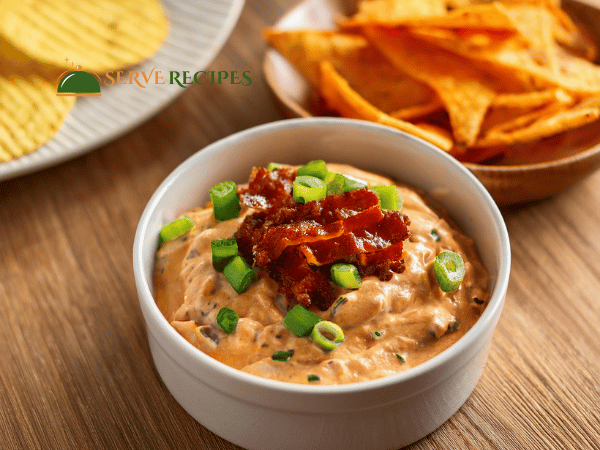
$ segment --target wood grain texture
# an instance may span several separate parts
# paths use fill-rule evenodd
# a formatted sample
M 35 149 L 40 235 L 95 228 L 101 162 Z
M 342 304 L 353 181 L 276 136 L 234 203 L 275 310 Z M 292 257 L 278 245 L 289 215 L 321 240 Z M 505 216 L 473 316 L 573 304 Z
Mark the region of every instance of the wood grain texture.
M 293 2 L 248 0 L 231 38 L 210 68 L 214 70 L 251 70 L 252 86 L 196 85 L 187 89 L 177 100 L 150 121 L 116 141 L 66 164 L 0 184 L 0 448 L 8 450 L 35 449 L 238 449 L 210 432 L 185 413 L 162 384 L 153 366 L 135 288 L 132 267 L 133 236 L 143 208 L 157 186 L 179 163 L 207 144 L 248 127 L 283 118 L 272 100 L 260 70 L 264 46 L 260 34 L 263 27 L 274 22 Z M 411 449 L 600 449 L 600 264 L 600 171 L 571 189 L 549 200 L 502 212 L 509 228 L 514 259 L 506 304 L 492 343 L 489 360 L 476 390 L 459 412 L 435 432 L 413 445 Z

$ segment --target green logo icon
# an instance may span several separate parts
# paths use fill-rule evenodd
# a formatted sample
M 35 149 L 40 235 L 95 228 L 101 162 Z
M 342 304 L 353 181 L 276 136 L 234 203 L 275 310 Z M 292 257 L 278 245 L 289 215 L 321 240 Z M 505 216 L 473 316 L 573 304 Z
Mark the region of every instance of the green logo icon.
M 81 66 L 78 65 L 75 71 L 64 73 L 60 76 L 60 80 L 57 89 L 57 96 L 101 96 L 100 87 L 100 81 L 98 76 L 81 70 Z

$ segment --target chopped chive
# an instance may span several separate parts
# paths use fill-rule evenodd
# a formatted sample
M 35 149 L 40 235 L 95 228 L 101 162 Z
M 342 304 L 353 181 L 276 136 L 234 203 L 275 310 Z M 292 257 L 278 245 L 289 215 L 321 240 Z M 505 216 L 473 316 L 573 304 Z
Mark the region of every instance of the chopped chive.
M 395 186 L 387 185 L 378 185 L 369 187 L 379 196 L 382 211 L 383 210 L 392 210 L 397 211 L 401 209 L 403 204 L 402 197 L 397 191 Z
M 329 173 L 333 175 L 328 181 L 326 178 L 327 186 L 327 195 L 339 194 L 344 192 L 344 186 L 347 178 L 340 174 L 331 172 Z
M 193 228 L 194 223 L 189 217 L 185 216 L 162 227 L 159 233 L 159 246 L 166 242 L 173 240 Z
M 334 315 L 337 313 L 337 309 L 348 301 L 347 297 L 340 296 L 336 301 L 335 301 L 332 307 L 331 315 L 333 316 Z
M 270 162 L 267 166 L 266 169 L 269 171 L 273 171 L 277 170 L 282 167 L 282 165 L 277 163 Z
M 357 289 L 362 286 L 362 281 L 357 269 L 353 264 L 347 264 L 340 263 L 334 264 L 331 268 L 331 277 L 334 283 L 342 287 L 350 289 Z
M 223 271 L 224 267 L 238 254 L 238 246 L 235 238 L 226 238 L 224 239 L 219 239 L 211 241 L 212 262 L 215 269 L 220 272 Z
M 436 242 L 439 242 L 441 239 L 441 237 L 436 229 L 432 229 L 431 232 L 431 234 Z
M 454 321 L 453 323 L 448 326 L 448 330 L 451 331 L 458 330 L 460 327 L 460 323 L 458 321 Z
M 313 176 L 297 176 L 293 183 L 293 197 L 296 202 L 301 203 L 305 203 L 321 199 L 325 197 L 327 193 L 327 186 L 323 180 Z
M 458 289 L 465 275 L 465 269 L 462 257 L 457 253 L 449 251 L 444 251 L 436 256 L 434 263 L 434 269 L 436 277 L 441 289 L 445 292 L 452 292 Z
M 344 333 L 340 326 L 330 321 L 321 321 L 314 325 L 311 335 L 312 340 L 324 349 L 327 350 L 333 350 L 341 344 L 345 338 Z
M 347 192 L 367 187 L 367 184 L 363 182 L 352 179 L 351 178 L 345 177 L 345 182 L 343 190 L 343 192 Z
M 230 284 L 238 294 L 241 294 L 247 290 L 251 283 L 257 279 L 257 275 L 256 273 L 241 256 L 236 256 L 223 268 L 223 273 Z
M 311 382 L 320 381 L 320 377 L 318 375 L 314 374 L 309 374 L 307 377 L 308 382 Z
M 232 309 L 227 307 L 222 307 L 219 311 L 217 315 L 216 321 L 220 328 L 227 333 L 232 333 L 236 329 L 239 318 L 238 314 Z
M 382 332 L 377 330 L 372 333 L 372 338 L 374 339 L 378 339 L 380 336 L 381 338 Z
M 293 333 L 299 337 L 306 336 L 310 334 L 315 324 L 322 320 L 318 315 L 310 311 L 298 304 L 287 313 L 283 321 L 283 325 L 290 329 Z
M 227 220 L 238 217 L 241 208 L 238 194 L 237 193 L 237 185 L 232 181 L 226 181 L 213 186 L 210 190 L 210 195 L 213 206 L 214 215 L 217 220 Z
M 301 167 L 297 171 L 297 176 L 311 176 L 316 177 L 324 181 L 328 174 L 328 170 L 326 166 L 325 161 L 321 160 L 314 160 Z
M 270 358 L 274 361 L 285 362 L 289 360 L 293 355 L 294 354 L 294 350 L 292 348 L 291 350 L 285 351 L 276 351 Z
M 401 364 L 404 364 L 406 362 L 405 358 L 401 355 L 397 353 L 394 355 L 397 357 Z

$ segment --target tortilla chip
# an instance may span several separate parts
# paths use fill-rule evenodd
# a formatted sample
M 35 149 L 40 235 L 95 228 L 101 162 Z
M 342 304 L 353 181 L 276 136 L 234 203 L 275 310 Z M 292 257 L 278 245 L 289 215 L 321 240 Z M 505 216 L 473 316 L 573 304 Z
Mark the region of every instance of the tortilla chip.
M 542 117 L 565 110 L 570 107 L 575 103 L 575 99 L 567 94 L 561 89 L 549 89 L 549 90 L 518 94 L 498 94 L 486 116 L 481 128 L 481 134 L 485 134 L 493 130 L 503 130 L 512 129 L 525 126 Z
M 468 4 L 450 11 L 436 9 L 430 14 L 423 14 L 427 5 L 423 5 L 423 10 L 414 12 L 401 8 L 396 9 L 390 14 L 386 14 L 380 9 L 378 14 L 359 14 L 341 24 L 342 28 L 351 28 L 361 25 L 384 25 L 390 27 L 403 26 L 420 27 L 466 28 L 510 31 L 510 33 L 517 30 L 498 2 L 487 4 Z
M 477 48 L 462 40 L 458 34 L 451 31 L 446 30 L 443 36 L 439 33 L 433 38 L 431 33 L 422 33 L 418 30 L 412 30 L 413 34 L 430 42 L 440 47 L 469 59 L 478 67 L 492 71 L 496 71 L 515 80 L 523 80 L 530 79 L 534 81 L 534 87 L 545 88 L 551 86 L 557 86 L 576 94 L 588 94 L 600 92 L 600 67 L 584 59 L 571 55 L 553 43 L 553 47 L 556 59 L 556 71 L 539 59 L 518 39 L 511 38 L 495 41 L 495 45 L 485 48 Z
M 389 115 L 397 119 L 404 120 L 409 120 L 424 117 L 435 112 L 443 110 L 443 105 L 441 101 L 436 97 L 436 98 L 426 103 L 420 104 L 413 106 L 407 107 L 391 112 Z
M 362 97 L 384 112 L 388 112 L 429 102 L 435 98 L 435 93 L 431 88 L 400 71 L 394 66 L 374 47 L 363 38 L 355 35 L 305 29 L 301 30 L 282 31 L 268 28 L 265 32 L 265 38 L 315 87 L 320 88 L 320 62 L 329 61 L 334 67 Z
M 542 106 L 554 101 L 561 101 L 568 103 L 572 101 L 572 97 L 567 94 L 563 89 L 548 89 L 544 90 L 521 93 L 510 93 L 498 94 L 492 103 L 492 107 L 523 108 L 534 108 Z
M 544 117 L 534 122 L 527 127 L 514 130 L 504 131 L 500 130 L 496 131 L 491 131 L 478 140 L 475 146 L 480 147 L 503 145 L 512 145 L 518 143 L 530 142 L 554 135 L 567 130 L 580 127 L 589 123 L 596 121 L 600 118 L 600 108 L 596 107 L 586 107 L 584 108 L 574 108 Z
M 555 22 L 553 26 L 553 34 L 556 42 L 575 55 L 586 59 L 593 62 L 598 58 L 599 50 L 597 45 L 585 31 L 578 26 L 576 32 L 569 32 Z
M 577 104 L 576 108 L 580 109 L 582 108 L 595 107 L 600 108 L 600 94 L 588 97 L 584 99 Z
M 555 19 L 553 26 L 553 35 L 557 43 L 575 55 L 586 59 L 593 62 L 598 58 L 599 50 L 597 45 L 586 31 L 577 25 L 574 30 L 567 30 Z
M 502 7 L 513 25 L 519 32 L 530 44 L 532 57 L 540 64 L 547 66 L 552 73 L 556 73 L 557 67 L 556 56 L 554 51 L 553 28 L 554 19 L 550 12 L 544 8 L 526 4 L 521 4 Z
M 18 49 L 30 57 L 44 63 L 68 69 L 73 68 L 72 64 L 80 65 L 87 71 L 104 72 L 134 65 L 154 54 L 166 37 L 169 26 L 165 11 L 160 3 L 154 0 L 116 0 L 99 3 L 94 0 L 84 0 L 65 2 L 61 0 L 0 1 L 0 35 Z
M 362 0 L 358 6 L 358 12 L 342 24 L 342 29 L 371 24 L 383 23 L 394 24 L 399 24 L 408 19 L 420 17 L 439 16 L 447 15 L 446 0 Z
M 506 121 L 495 125 L 486 130 L 486 134 L 493 134 L 498 132 L 505 133 L 509 133 L 515 130 L 526 127 L 541 119 L 555 115 L 561 112 L 566 111 L 569 105 L 561 102 L 556 101 L 524 114 L 521 114 Z
M 306 79 L 315 86 L 320 86 L 320 62 L 325 61 L 331 61 L 337 68 L 344 60 L 357 59 L 359 54 L 369 45 L 368 41 L 362 36 L 310 29 L 284 30 L 279 30 L 275 28 L 267 28 L 263 33 L 265 40 L 292 64 L 300 73 Z
M 61 126 L 75 102 L 76 97 L 57 97 L 55 84 L 37 74 L 19 74 L 17 68 L 11 67 L 5 61 L 0 61 L 1 70 L 0 75 L 0 138 L 0 161 L 7 161 L 33 151 L 51 139 Z
M 475 142 L 485 115 L 496 94 L 496 88 L 485 73 L 472 67 L 468 60 L 464 60 L 431 45 L 424 41 L 416 39 L 409 34 L 396 30 L 391 31 L 375 27 L 365 27 L 364 32 L 371 42 L 397 67 L 425 83 L 435 90 L 448 113 L 456 145 L 469 146 Z
M 412 134 L 425 140 L 445 150 L 449 150 L 452 146 L 446 139 L 442 138 L 437 134 L 420 128 L 408 122 L 401 121 L 393 118 L 374 107 L 349 86 L 348 82 L 337 72 L 331 63 L 325 61 L 321 63 L 320 67 L 322 72 L 322 89 L 321 93 L 330 108 L 336 111 L 344 117 L 367 120 L 390 126 Z

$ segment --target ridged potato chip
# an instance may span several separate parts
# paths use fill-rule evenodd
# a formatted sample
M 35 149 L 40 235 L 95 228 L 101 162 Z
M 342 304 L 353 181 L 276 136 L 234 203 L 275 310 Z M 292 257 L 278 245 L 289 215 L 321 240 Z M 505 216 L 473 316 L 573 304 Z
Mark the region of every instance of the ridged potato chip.
M 80 0 L 76 1 L 52 0 L 24 0 L 20 1 L 0 0 L 0 35 L 18 49 L 36 61 L 60 67 L 71 69 L 73 62 L 87 71 L 104 72 L 134 65 L 153 55 L 160 46 L 168 33 L 169 23 L 162 5 L 155 0 Z
M 75 97 L 60 97 L 56 95 L 56 88 L 54 83 L 37 74 L 21 74 L 14 68 L 9 69 L 5 61 L 0 61 L 1 70 L 0 75 L 0 161 L 6 161 L 19 157 L 36 149 L 52 138 L 62 125 L 65 119 L 75 102 Z

